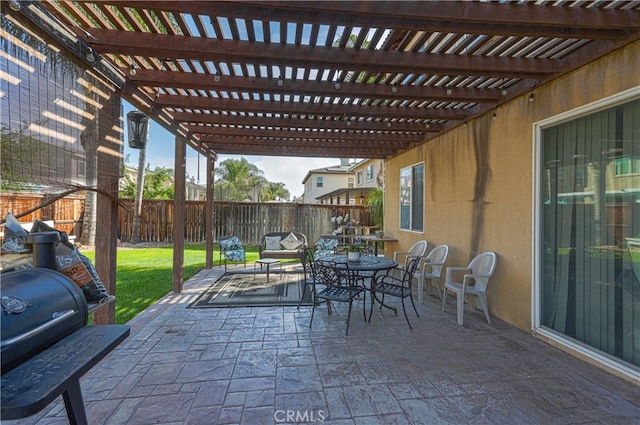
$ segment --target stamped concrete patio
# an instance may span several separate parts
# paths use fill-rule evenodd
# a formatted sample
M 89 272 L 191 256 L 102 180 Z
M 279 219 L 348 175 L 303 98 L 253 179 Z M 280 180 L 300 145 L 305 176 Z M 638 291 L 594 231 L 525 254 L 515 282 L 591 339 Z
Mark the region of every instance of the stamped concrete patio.
M 349 336 L 344 335 L 346 309 L 338 305 L 337 313 L 329 317 L 323 307 L 315 313 L 313 328 L 309 329 L 310 307 L 187 309 L 188 304 L 223 272 L 220 268 L 204 270 L 186 283 L 183 294 L 169 294 L 130 322 L 132 335 L 81 382 L 90 424 L 136 425 L 141 424 L 262 424 L 320 422 L 331 424 L 564 424 L 640 424 L 640 388 L 573 357 L 495 318 L 488 325 L 480 312 L 465 312 L 465 326 L 456 325 L 454 299 L 442 314 L 438 297 L 428 296 L 419 308 L 420 318 L 409 312 L 414 329 L 410 330 L 401 312 L 397 316 L 387 310 L 376 310 L 370 324 L 363 321 L 360 303 L 353 312 Z M 37 415 L 5 424 L 67 424 L 66 414 L 61 399 Z

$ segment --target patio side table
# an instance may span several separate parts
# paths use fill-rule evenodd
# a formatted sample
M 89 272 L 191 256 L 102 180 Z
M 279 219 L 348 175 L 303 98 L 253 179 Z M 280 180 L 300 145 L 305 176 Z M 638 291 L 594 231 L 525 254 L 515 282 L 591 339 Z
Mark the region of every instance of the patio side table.
M 282 276 L 282 267 L 281 262 L 279 259 L 271 258 L 263 258 L 255 261 L 254 266 L 254 281 L 256 277 L 256 267 L 259 263 L 262 269 L 262 265 L 266 265 L 267 282 L 269 282 L 270 272 L 270 266 L 274 264 L 278 264 L 280 268 L 280 276 Z

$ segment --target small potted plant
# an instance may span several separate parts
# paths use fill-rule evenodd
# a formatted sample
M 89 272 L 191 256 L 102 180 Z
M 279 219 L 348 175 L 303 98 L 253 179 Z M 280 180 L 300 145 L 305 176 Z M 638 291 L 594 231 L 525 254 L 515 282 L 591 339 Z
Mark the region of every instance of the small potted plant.
M 362 240 L 359 236 L 355 236 L 351 242 L 346 245 L 347 255 L 347 261 L 360 261 L 361 250 L 364 246 L 364 242 Z

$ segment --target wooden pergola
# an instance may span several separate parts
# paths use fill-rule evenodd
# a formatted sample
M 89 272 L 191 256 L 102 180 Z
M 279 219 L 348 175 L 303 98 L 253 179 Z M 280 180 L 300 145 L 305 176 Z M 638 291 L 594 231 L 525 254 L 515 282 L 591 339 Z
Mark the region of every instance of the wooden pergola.
M 522 95 L 535 96 L 536 89 L 640 38 L 640 1 L 561 0 L 517 1 L 408 1 L 404 2 L 360 1 L 62 1 L 30 2 L 17 0 L 9 3 L 22 3 L 19 13 L 49 33 L 73 56 L 123 89 L 123 97 L 176 136 L 176 177 L 180 171 L 180 158 L 187 144 L 209 158 L 208 187 L 213 186 L 213 162 L 218 154 L 387 159 L 406 151 Z M 182 290 L 180 254 L 174 263 L 175 290 Z M 181 190 L 177 180 L 176 197 Z
M 126 99 L 177 135 L 184 136 L 201 153 L 338 157 L 388 158 L 446 131 L 590 62 L 640 37 L 640 1 L 547 1 L 520 2 L 440 1 L 383 2 L 379 1 L 276 2 L 212 1 L 50 1 L 42 5 L 97 54 L 124 76 Z

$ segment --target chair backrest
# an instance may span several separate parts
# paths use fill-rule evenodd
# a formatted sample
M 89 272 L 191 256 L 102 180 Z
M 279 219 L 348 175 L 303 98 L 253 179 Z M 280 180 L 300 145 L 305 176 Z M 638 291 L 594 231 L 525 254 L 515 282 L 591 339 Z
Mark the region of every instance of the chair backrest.
M 421 260 L 421 256 L 411 256 L 407 258 L 406 266 L 403 271 L 402 280 L 407 286 L 411 286 L 414 276 L 419 265 Z
M 314 258 L 318 259 L 327 255 L 335 254 L 338 246 L 340 242 L 340 238 L 337 236 L 321 236 L 316 243 L 315 247 Z
M 243 249 L 243 244 L 237 236 L 231 235 L 233 236 L 226 236 L 217 238 L 221 248 L 220 251 L 222 252 Z
M 476 288 L 484 290 L 488 283 L 489 277 L 491 277 L 495 271 L 497 260 L 497 254 L 491 251 L 487 251 L 479 254 L 471 260 L 468 267 L 474 275 L 482 275 L 482 277 L 474 277 Z
M 443 266 L 446 261 L 448 256 L 449 248 L 447 244 L 442 244 L 433 248 L 425 258 L 425 264 L 431 264 L 431 270 L 430 275 L 434 277 L 439 278 L 443 269 Z
M 413 244 L 409 251 L 408 257 L 423 257 L 425 254 L 427 249 L 428 243 L 426 240 L 420 240 Z
M 331 261 L 323 260 L 322 258 L 316 261 L 316 272 L 318 280 L 317 283 L 329 285 L 346 286 L 356 286 L 361 280 L 355 272 L 351 271 L 348 264 L 341 264 Z

